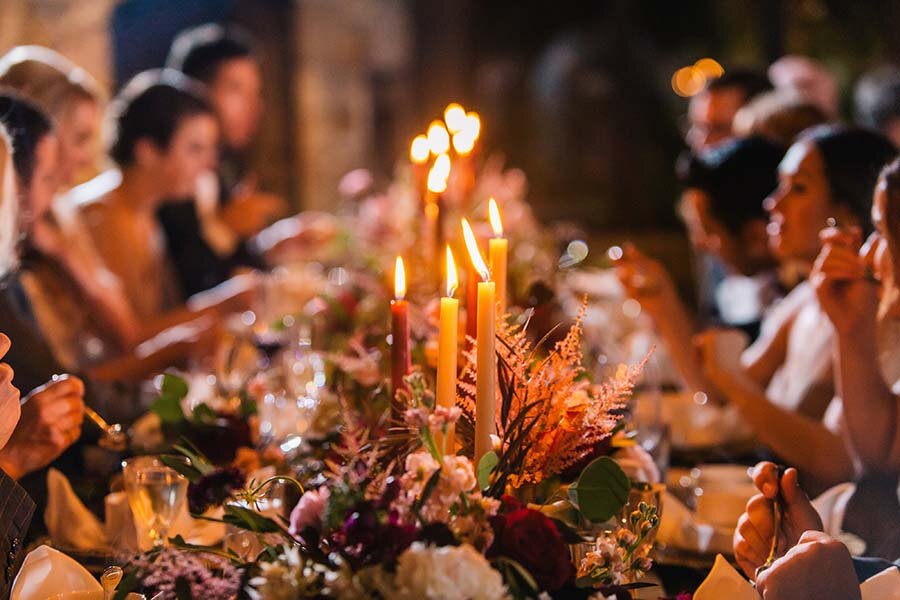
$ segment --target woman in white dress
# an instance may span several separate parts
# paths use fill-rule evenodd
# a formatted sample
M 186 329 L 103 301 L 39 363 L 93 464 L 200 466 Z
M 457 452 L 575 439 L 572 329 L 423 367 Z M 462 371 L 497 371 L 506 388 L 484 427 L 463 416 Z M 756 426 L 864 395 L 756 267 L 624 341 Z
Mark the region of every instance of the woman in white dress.
M 857 462 L 858 474 L 855 483 L 836 487 L 817 500 L 817 507 L 823 514 L 826 531 L 835 534 L 851 532 L 869 544 L 869 554 L 891 556 L 900 553 L 900 546 L 894 534 L 900 526 L 900 504 L 897 492 L 897 481 L 900 474 L 900 291 L 897 268 L 900 264 L 900 163 L 898 159 L 881 173 L 875 192 L 871 216 L 876 230 L 862 246 L 860 231 L 829 228 L 822 232 L 824 246 L 811 277 L 820 304 L 834 325 L 836 388 L 841 401 L 831 406 L 829 420 L 842 431 L 847 445 Z

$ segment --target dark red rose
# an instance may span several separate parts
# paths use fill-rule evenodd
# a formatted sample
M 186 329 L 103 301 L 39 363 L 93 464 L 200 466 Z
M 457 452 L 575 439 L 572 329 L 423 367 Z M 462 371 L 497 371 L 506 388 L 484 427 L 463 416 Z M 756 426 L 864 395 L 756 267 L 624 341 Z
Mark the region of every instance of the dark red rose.
M 576 571 L 570 557 L 569 548 L 563 540 L 552 520 L 540 512 L 525 508 L 519 508 L 491 518 L 491 523 L 495 536 L 494 540 L 487 553 L 488 558 L 507 557 L 519 563 L 530 573 L 541 588 L 549 592 L 555 592 L 574 579 Z

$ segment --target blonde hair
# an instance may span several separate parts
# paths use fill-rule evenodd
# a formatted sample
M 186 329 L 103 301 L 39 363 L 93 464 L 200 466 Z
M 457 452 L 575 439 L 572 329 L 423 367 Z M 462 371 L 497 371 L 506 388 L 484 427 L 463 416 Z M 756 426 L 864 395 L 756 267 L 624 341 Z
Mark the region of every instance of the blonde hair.
M 0 123 L 0 278 L 15 268 L 17 263 L 16 246 L 18 239 L 18 204 L 16 196 L 15 175 L 12 160 L 12 146 L 10 138 L 4 126 Z
M 12 88 L 33 101 L 53 117 L 57 118 L 72 104 L 73 100 L 86 100 L 100 103 L 103 97 L 99 85 L 89 73 L 60 54 L 48 48 L 34 45 L 16 46 L 0 58 L 0 86 Z

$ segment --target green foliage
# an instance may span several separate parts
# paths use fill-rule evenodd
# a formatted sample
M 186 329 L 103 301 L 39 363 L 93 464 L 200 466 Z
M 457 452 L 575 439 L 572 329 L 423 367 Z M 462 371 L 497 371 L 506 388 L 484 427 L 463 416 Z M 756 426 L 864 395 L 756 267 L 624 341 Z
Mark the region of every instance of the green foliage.
M 151 407 L 151 410 L 159 416 L 163 423 L 174 424 L 185 420 L 185 416 L 181 405 L 182 400 L 187 396 L 189 388 L 185 380 L 177 376 L 166 373 L 163 377 L 160 395 Z
M 477 474 L 476 472 L 478 487 L 482 491 L 490 485 L 490 478 L 499 461 L 499 458 L 495 451 L 491 451 L 484 454 L 477 465 Z
M 619 512 L 627 501 L 630 488 L 630 481 L 616 461 L 608 457 L 601 457 L 591 462 L 582 472 L 577 481 L 569 487 L 569 499 L 579 510 L 584 518 L 593 522 L 602 522 L 608 520 Z

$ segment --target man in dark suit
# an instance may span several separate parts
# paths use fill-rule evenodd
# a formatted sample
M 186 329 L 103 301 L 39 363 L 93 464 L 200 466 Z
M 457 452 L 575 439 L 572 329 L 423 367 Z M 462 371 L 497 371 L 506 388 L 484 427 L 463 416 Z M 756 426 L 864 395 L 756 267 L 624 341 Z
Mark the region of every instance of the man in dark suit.
M 0 600 L 7 600 L 12 582 L 23 559 L 24 540 L 36 506 L 25 491 L 10 477 L 0 469 Z M 12 384 L 13 372 L 7 363 L 0 363 L 0 447 L 5 446 L 15 427 L 20 413 L 19 392 Z M 0 360 L 4 357 L 10 346 L 9 338 L 0 333 Z

